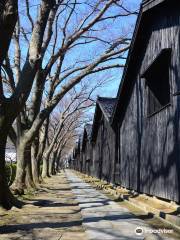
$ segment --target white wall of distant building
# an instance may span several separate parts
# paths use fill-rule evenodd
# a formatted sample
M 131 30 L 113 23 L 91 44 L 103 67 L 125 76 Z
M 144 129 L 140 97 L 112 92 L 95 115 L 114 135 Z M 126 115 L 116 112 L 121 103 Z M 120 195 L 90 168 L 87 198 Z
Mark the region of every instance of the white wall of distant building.
M 16 152 L 6 152 L 5 157 L 6 162 L 16 162 Z

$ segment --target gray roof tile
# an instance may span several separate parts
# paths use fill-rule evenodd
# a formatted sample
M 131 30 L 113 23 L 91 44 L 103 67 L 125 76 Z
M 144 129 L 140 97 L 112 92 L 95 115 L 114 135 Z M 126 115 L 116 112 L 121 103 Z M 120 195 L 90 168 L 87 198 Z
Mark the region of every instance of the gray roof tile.
M 99 105 L 105 116 L 109 119 L 111 118 L 113 111 L 114 108 L 116 103 L 116 98 L 112 98 L 98 97 L 97 102 Z

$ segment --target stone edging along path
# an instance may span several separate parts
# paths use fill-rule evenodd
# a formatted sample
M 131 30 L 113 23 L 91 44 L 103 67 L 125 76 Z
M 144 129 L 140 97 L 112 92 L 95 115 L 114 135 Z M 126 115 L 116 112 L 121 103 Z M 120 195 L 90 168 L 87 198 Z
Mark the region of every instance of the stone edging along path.
M 92 184 L 98 189 L 105 191 L 105 193 L 110 194 L 114 199 L 118 200 L 122 200 L 128 203 L 137 208 L 137 207 L 142 210 L 150 214 L 155 216 L 161 220 L 165 224 L 167 224 L 176 230 L 180 235 L 180 206 L 173 202 L 167 202 L 163 200 L 159 199 L 155 197 L 148 196 L 144 194 L 137 194 L 124 188 L 118 187 L 114 187 L 113 185 L 106 182 L 90 176 L 80 173 L 80 176 L 88 183 Z
M 77 197 L 83 218 L 83 224 L 86 229 L 86 231 L 89 240 L 124 240 L 147 239 L 178 239 L 165 234 L 153 234 L 151 233 L 156 230 L 151 227 L 144 221 L 138 218 L 134 215 L 126 208 L 121 206 L 87 183 L 85 183 L 81 177 L 78 177 L 78 172 L 66 171 L 66 175 L 70 182 L 73 192 Z M 142 234 L 136 234 L 136 228 L 141 228 L 143 232 Z

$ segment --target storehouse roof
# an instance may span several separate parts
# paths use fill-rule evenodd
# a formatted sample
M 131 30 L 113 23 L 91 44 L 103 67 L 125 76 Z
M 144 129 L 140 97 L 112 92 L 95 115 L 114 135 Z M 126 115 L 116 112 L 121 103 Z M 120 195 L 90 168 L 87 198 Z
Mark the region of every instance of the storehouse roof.
M 111 118 L 114 108 L 116 102 L 116 98 L 112 98 L 98 97 L 97 102 L 103 113 L 107 119 L 108 121 Z
M 102 114 L 105 118 L 109 123 L 110 125 L 111 116 L 112 118 L 112 113 L 113 113 L 116 102 L 116 98 L 112 98 L 98 97 L 96 104 L 95 112 L 93 122 L 92 129 L 91 140 L 94 141 L 95 141 L 98 132 L 98 128 L 101 123 L 101 120 Z

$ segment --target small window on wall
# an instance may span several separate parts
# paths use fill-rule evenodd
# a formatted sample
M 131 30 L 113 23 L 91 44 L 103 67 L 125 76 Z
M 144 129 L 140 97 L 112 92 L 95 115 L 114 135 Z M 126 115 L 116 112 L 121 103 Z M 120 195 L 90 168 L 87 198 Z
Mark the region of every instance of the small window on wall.
M 171 50 L 169 49 L 163 49 L 156 59 L 153 62 L 143 74 L 142 77 L 145 78 L 146 82 L 147 94 L 147 115 L 150 116 L 158 112 L 167 106 L 170 102 L 170 90 L 169 77 L 169 73 L 171 57 Z

